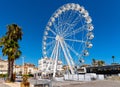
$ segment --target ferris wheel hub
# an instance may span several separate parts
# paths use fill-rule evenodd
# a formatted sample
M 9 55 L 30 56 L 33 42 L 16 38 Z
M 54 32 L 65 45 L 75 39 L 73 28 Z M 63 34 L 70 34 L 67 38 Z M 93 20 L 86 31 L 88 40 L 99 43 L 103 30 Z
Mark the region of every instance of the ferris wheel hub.
M 55 39 L 58 41 L 62 41 L 63 39 L 64 38 L 58 35 L 57 34 Z

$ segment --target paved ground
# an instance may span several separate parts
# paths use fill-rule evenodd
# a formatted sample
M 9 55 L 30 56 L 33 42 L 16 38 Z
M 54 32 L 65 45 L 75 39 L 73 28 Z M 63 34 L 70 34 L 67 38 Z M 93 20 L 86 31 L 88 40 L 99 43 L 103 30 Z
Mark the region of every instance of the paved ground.
M 78 81 L 58 81 L 60 82 L 56 81 L 52 81 L 52 83 L 50 81 L 50 85 L 52 84 L 54 86 L 53 87 L 116 87 L 120 87 L 120 80 L 112 80 L 108 79 L 110 80 L 98 80 L 94 81 L 96 80 L 87 82 L 86 81 L 82 82 Z M 40 81 L 42 80 L 38 81 L 31 80 L 31 82 L 29 83 L 33 84 L 38 83 L 36 84 L 41 84 L 42 83 L 43 84 L 47 81 Z M 53 86 L 51 86 L 49 87 L 51 87 Z
M 52 83 L 53 87 L 120 87 L 120 80 L 104 80 L 100 81 L 96 80 L 98 81 L 83 82 L 73 81 L 65 81 L 61 82 L 63 81 L 59 82 L 54 82 Z M 0 87 L 20 87 L 20 83 L 19 82 L 15 83 L 5 83 L 0 81 Z
M 12 87 L 20 87 L 20 83 L 16 82 L 18 83 L 4 83 L 4 84 L 9 86 Z
M 18 83 L 5 83 L 4 79 L 0 78 L 0 87 L 20 87 L 20 83 L 16 82 Z
M 54 86 L 55 87 L 120 87 L 120 81 L 108 80 L 102 80 L 104 81 L 99 81 L 85 82 L 72 82 L 72 81 L 68 83 L 69 82 L 64 83 L 60 83 L 59 81 L 59 83 L 55 83 Z
M 11 87 L 9 86 L 4 84 L 0 84 L 0 87 Z
M 3 84 L 4 82 L 4 80 L 0 78 L 0 87 L 11 87 L 5 84 Z

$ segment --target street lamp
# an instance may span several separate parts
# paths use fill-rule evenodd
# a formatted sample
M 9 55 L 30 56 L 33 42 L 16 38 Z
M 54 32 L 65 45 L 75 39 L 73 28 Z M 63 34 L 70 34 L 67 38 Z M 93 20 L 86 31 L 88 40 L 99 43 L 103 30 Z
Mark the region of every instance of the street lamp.
M 23 68 L 22 66 L 23 70 L 22 68 L 22 74 L 24 74 L 24 58 L 26 57 L 22 57 L 22 62 Z

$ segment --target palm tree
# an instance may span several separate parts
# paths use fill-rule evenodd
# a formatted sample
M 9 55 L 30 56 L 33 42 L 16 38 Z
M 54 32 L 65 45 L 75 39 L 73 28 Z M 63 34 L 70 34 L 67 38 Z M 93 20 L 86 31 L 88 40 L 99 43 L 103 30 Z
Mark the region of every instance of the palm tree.
M 113 61 L 113 65 L 114 63 L 115 56 L 112 56 Z
M 99 60 L 97 65 L 100 66 L 106 65 L 105 64 L 105 62 L 103 60 Z
M 7 26 L 7 30 L 6 35 L 1 38 L 0 39 L 0 47 L 2 47 L 2 50 L 3 56 L 8 56 L 8 79 L 9 81 L 13 81 L 14 80 L 13 77 L 13 72 L 14 60 L 20 57 L 21 53 L 22 52 L 18 49 L 20 48 L 18 42 L 18 41 L 22 39 L 22 31 L 20 27 L 16 24 L 12 24 Z

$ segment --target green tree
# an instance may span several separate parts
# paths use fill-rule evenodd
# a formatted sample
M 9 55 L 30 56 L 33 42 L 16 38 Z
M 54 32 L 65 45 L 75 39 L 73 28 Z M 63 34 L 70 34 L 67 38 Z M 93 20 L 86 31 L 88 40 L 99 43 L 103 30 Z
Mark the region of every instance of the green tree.
M 22 31 L 20 27 L 16 24 L 12 24 L 7 26 L 7 30 L 6 35 L 1 38 L 0 39 L 0 46 L 2 49 L 3 56 L 8 56 L 8 80 L 10 81 L 14 81 L 13 76 L 13 72 L 14 60 L 20 57 L 21 53 L 22 52 L 18 49 L 20 48 L 18 43 L 20 39 L 21 41 L 22 37 Z
M 105 65 L 105 62 L 101 60 L 98 61 L 98 66 L 102 66 Z

